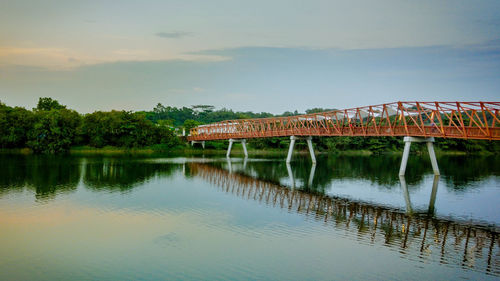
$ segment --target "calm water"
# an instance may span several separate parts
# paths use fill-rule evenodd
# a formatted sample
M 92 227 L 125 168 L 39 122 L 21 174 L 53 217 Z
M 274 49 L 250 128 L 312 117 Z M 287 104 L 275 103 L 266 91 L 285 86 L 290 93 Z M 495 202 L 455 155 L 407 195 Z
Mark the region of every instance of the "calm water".
M 52 157 L 0 155 L 0 280 L 158 280 L 330 280 L 363 279 L 393 280 L 451 279 L 498 280 L 500 274 L 500 157 L 442 157 L 438 159 L 442 176 L 434 178 L 428 159 L 411 156 L 406 178 L 397 177 L 400 158 L 387 156 L 355 157 L 322 157 L 314 167 L 306 157 L 297 156 L 289 167 L 282 159 L 233 159 L 229 162 L 222 158 L 100 157 Z

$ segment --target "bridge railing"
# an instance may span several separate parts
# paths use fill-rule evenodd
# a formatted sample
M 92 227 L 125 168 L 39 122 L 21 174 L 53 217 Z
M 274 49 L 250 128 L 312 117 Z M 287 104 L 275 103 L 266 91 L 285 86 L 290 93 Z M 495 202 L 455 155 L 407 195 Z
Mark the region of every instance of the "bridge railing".
M 190 131 L 189 140 L 206 140 L 292 136 L 410 136 L 479 139 L 500 140 L 500 102 L 395 102 L 385 104 L 301 115 L 284 117 L 229 120 L 196 127 Z

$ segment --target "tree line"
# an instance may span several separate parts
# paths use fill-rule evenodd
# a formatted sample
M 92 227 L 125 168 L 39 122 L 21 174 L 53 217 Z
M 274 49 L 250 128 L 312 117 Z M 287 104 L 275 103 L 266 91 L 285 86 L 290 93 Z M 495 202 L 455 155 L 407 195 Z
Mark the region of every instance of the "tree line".
M 73 145 L 87 145 L 98 148 L 106 146 L 129 147 L 141 147 L 153 145 L 161 145 L 170 148 L 180 144 L 180 140 L 175 136 L 171 127 L 158 123 L 154 123 L 146 118 L 145 114 L 139 112 L 121 111 L 97 111 L 93 113 L 83 115 L 62 105 L 57 101 L 50 98 L 40 98 L 36 108 L 30 110 L 20 107 L 10 107 L 0 102 L 0 148 L 30 148 L 36 153 L 58 153 L 67 151 Z
M 97 111 L 87 114 L 81 114 L 61 104 L 56 100 L 48 97 L 39 98 L 37 107 L 30 110 L 20 107 L 11 107 L 4 104 L 0 101 L 0 148 L 30 148 L 36 153 L 58 153 L 67 151 L 71 146 L 84 145 L 99 148 L 107 146 L 134 148 L 153 146 L 162 150 L 167 150 L 182 146 L 183 142 L 174 131 L 183 128 L 187 131 L 198 125 L 226 120 L 288 116 L 303 114 L 296 111 L 288 111 L 278 115 L 265 112 L 260 113 L 235 111 L 224 108 L 217 110 L 212 105 L 196 105 L 189 107 L 179 107 L 165 106 L 159 103 L 150 111 Z M 351 150 L 367 150 L 377 153 L 391 151 L 400 151 L 403 145 L 401 138 L 383 137 L 332 137 L 330 138 L 316 138 L 315 145 L 317 150 L 332 152 Z M 474 140 L 444 139 L 436 138 L 437 149 L 470 152 L 485 152 L 500 153 L 500 145 L 496 142 Z M 257 149 L 286 148 L 290 142 L 287 138 L 249 139 L 249 145 Z M 226 148 L 225 141 L 207 143 L 209 148 Z M 305 113 L 310 113 L 328 111 L 334 109 L 320 108 L 307 109 Z

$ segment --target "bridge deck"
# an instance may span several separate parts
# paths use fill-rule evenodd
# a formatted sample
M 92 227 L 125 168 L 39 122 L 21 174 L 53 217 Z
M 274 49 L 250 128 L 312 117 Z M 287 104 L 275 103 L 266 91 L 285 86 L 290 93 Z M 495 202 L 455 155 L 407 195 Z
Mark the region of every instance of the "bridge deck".
M 191 130 L 187 140 L 210 140 L 299 136 L 411 136 L 474 139 L 500 140 L 500 102 L 396 102 L 385 104 L 286 117 L 229 120 L 196 127 Z

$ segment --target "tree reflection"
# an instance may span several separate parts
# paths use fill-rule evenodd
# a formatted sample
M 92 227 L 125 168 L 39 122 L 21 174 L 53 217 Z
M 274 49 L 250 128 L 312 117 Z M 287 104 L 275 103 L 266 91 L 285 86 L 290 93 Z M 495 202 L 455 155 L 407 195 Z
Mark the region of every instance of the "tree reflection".
M 106 158 L 96 157 L 84 158 L 68 156 L 36 155 L 0 155 L 0 195 L 10 192 L 21 192 L 26 189 L 33 190 L 37 200 L 46 200 L 53 199 L 58 194 L 72 192 L 76 190 L 81 179 L 86 187 L 92 190 L 101 190 L 126 192 L 156 176 L 168 177 L 177 169 L 181 169 L 180 165 L 139 161 L 141 159 L 119 158 Z
M 71 157 L 65 157 L 50 155 L 43 156 L 5 155 L 0 155 L 0 192 L 3 193 L 9 191 L 16 190 L 21 191 L 26 188 L 34 191 L 35 197 L 39 200 L 47 200 L 53 198 L 59 193 L 71 192 L 76 190 L 80 177 L 81 169 L 80 171 L 79 160 Z
M 295 188 L 314 193 L 325 193 L 333 180 L 350 179 L 364 179 L 381 187 L 390 189 L 399 187 L 400 182 L 398 174 L 401 157 L 397 155 L 357 156 L 328 155 L 317 157 L 318 161 L 311 181 L 312 162 L 306 157 L 295 157 L 291 164 L 291 170 L 287 166 L 285 161 L 248 161 L 245 169 L 238 163 L 232 163 L 232 170 L 256 177 L 260 179 L 278 184 L 281 179 L 293 178 Z M 456 191 L 467 188 L 471 182 L 479 181 L 487 177 L 500 175 L 500 165 L 494 165 L 500 162 L 500 157 L 492 156 L 487 157 L 449 156 L 437 158 L 444 178 Z M 429 161 L 426 156 L 421 157 L 411 157 L 408 161 L 407 172 L 405 177 L 407 185 L 419 185 L 427 174 L 432 174 Z M 218 167 L 225 167 L 226 163 L 221 162 L 212 164 Z M 290 176 L 289 169 L 294 174 Z
M 181 169 L 180 164 L 159 163 L 135 157 L 83 157 L 59 156 L 12 155 L 0 154 L 0 193 L 33 189 L 38 199 L 52 199 L 58 192 L 69 192 L 75 190 L 80 180 L 89 188 L 95 190 L 128 191 L 156 176 L 168 177 L 177 169 Z M 265 181 L 278 184 L 293 177 L 294 187 L 315 194 L 324 194 L 334 180 L 351 179 L 363 179 L 376 184 L 382 188 L 399 188 L 398 171 L 401 157 L 396 155 L 358 156 L 323 155 L 318 157 L 317 165 L 313 168 L 308 157 L 295 157 L 289 169 L 285 161 L 257 161 L 250 159 L 246 162 L 233 162 L 230 170 L 247 174 Z M 500 156 L 444 156 L 438 158 L 443 179 L 448 183 L 446 188 L 451 188 L 457 193 L 469 188 L 475 188 L 470 184 L 490 176 L 500 176 Z M 427 157 L 410 157 L 405 179 L 408 185 L 417 185 L 423 181 L 424 177 L 432 172 Z M 226 161 L 215 161 L 212 166 L 229 169 Z M 190 177 L 190 170 L 186 169 L 183 173 L 185 177 Z
M 110 158 L 103 158 L 97 160 L 95 159 L 85 164 L 84 182 L 87 187 L 91 189 L 98 190 L 116 191 L 125 192 L 130 190 L 137 186 L 142 184 L 151 178 L 157 176 L 168 177 L 176 170 L 182 169 L 180 165 L 139 161 L 132 159 Z
M 470 156 L 464 155 L 462 156 L 443 156 L 438 159 L 440 167 L 442 171 L 443 177 L 450 187 L 452 187 L 454 191 L 458 192 L 473 187 L 471 183 L 479 181 L 489 176 L 500 176 L 500 155 L 480 156 Z

